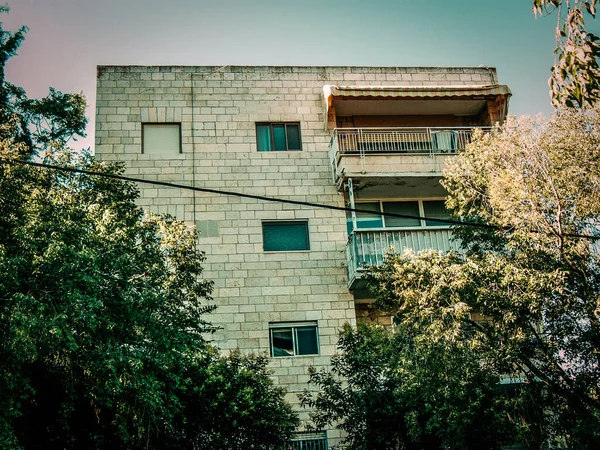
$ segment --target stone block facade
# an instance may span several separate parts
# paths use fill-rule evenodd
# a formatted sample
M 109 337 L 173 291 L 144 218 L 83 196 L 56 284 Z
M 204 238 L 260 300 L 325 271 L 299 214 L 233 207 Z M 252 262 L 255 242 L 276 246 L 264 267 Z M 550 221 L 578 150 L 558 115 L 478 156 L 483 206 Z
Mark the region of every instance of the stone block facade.
M 96 157 L 102 160 L 126 162 L 128 176 L 212 189 L 338 206 L 345 206 L 345 198 L 332 180 L 329 146 L 331 132 L 325 129 L 323 85 L 382 86 L 435 86 L 488 85 L 497 83 L 495 70 L 486 68 L 315 67 L 256 67 L 234 66 L 213 67 L 99 66 L 97 76 Z M 347 287 L 345 246 L 348 239 L 345 212 L 231 196 L 140 184 L 140 205 L 152 213 L 168 214 L 197 226 L 201 233 L 197 244 L 206 254 L 205 277 L 214 281 L 214 303 L 219 307 L 209 320 L 222 328 L 213 339 L 220 349 L 270 353 L 270 325 L 285 323 L 314 323 L 318 326 L 319 355 L 284 357 L 273 357 L 271 361 L 275 381 L 288 389 L 288 401 L 298 404 L 297 393 L 308 387 L 308 366 L 327 367 L 335 351 L 338 333 L 344 323 L 356 324 L 355 299 Z M 263 224 L 270 221 L 308 221 L 310 251 L 263 251 Z M 291 123 L 300 125 L 301 151 L 257 151 L 257 123 Z M 180 124 L 180 151 L 162 154 L 143 152 L 142 124 Z M 408 161 L 405 170 L 412 172 L 423 170 L 420 155 L 415 163 Z M 329 437 L 335 441 L 338 432 L 329 430 Z M 384 160 L 381 171 L 389 170 L 388 160 Z

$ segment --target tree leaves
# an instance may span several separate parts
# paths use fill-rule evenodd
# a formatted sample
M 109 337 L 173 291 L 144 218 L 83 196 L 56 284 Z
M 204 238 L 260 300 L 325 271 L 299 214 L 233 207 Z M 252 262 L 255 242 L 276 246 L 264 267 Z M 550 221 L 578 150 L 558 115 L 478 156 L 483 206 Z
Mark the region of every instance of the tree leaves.
M 553 105 L 557 108 L 581 108 L 585 109 L 594 106 L 600 99 L 600 67 L 598 63 L 600 56 L 600 44 L 597 36 L 586 31 L 585 16 L 586 12 L 595 20 L 597 0 L 575 0 L 568 2 L 561 0 L 533 0 L 533 10 L 536 15 L 550 14 L 557 10 L 557 23 L 556 32 L 557 46 L 555 50 L 555 63 L 551 69 L 551 77 L 549 81 L 550 93 Z
M 125 172 L 122 163 L 98 163 L 87 152 L 74 153 L 65 144 L 85 128 L 85 97 L 53 91 L 43 100 L 28 99 L 23 89 L 5 82 L 2 76 L 0 86 L 0 334 L 0 448 L 94 449 L 113 448 L 183 448 L 280 449 L 297 425 L 296 415 L 284 400 L 284 393 L 270 382 L 266 358 L 235 354 L 221 358 L 205 338 L 216 329 L 205 318 L 216 307 L 211 302 L 212 282 L 202 277 L 204 254 L 196 248 L 196 230 L 170 217 L 146 216 L 135 203 L 139 195 L 135 185 L 118 179 L 26 166 L 14 161 L 42 158 L 46 163 L 113 175 Z M 7 58 L 15 54 L 26 29 L 13 33 L 0 29 L 0 76 Z
M 524 438 L 526 443 L 540 445 L 543 440 L 560 439 L 573 448 L 595 448 L 600 441 L 598 434 L 600 371 L 597 349 L 600 344 L 598 300 L 600 296 L 600 255 L 596 241 L 578 236 L 598 236 L 598 217 L 600 213 L 600 111 L 563 111 L 549 120 L 525 118 L 507 123 L 504 128 L 479 137 L 448 165 L 443 183 L 449 193 L 447 203 L 458 216 L 464 216 L 497 226 L 496 230 L 457 226 L 454 233 L 461 239 L 464 253 L 441 254 L 433 251 L 402 255 L 388 255 L 383 266 L 372 268 L 368 278 L 380 307 L 395 312 L 400 330 L 410 330 L 425 342 L 476 350 L 482 367 L 492 375 L 527 380 L 519 395 L 536 421 L 526 423 Z M 551 414 L 543 414 L 527 405 L 525 398 L 537 396 Z M 538 430 L 537 435 L 529 435 L 527 430 Z M 539 393 L 542 385 L 549 395 Z
M 482 367 L 476 352 L 457 341 L 429 339 L 427 332 L 420 332 L 414 322 L 412 327 L 399 326 L 392 331 L 379 326 L 360 323 L 357 329 L 346 326 L 340 336 L 338 346 L 340 353 L 333 359 L 331 372 L 311 370 L 309 380 L 319 388 L 319 394 L 305 392 L 302 397 L 302 404 L 315 409 L 311 417 L 317 428 L 334 424 L 347 433 L 344 442 L 349 449 L 438 449 L 499 448 L 511 442 L 518 429 L 507 417 L 510 408 L 517 409 L 497 387 L 497 379 Z

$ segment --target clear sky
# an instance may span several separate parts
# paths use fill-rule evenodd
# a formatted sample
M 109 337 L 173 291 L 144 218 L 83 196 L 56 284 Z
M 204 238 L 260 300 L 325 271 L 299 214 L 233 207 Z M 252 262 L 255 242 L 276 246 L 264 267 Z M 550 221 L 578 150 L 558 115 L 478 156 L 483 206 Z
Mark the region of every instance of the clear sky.
M 26 24 L 30 29 L 17 57 L 8 62 L 7 73 L 9 81 L 24 87 L 30 97 L 45 96 L 50 85 L 64 92 L 82 92 L 88 97 L 88 138 L 73 144 L 75 148 L 93 146 L 96 64 L 130 65 L 333 65 L 402 66 L 496 66 L 501 84 L 508 84 L 513 93 L 509 109 L 515 115 L 551 113 L 547 82 L 553 60 L 555 16 L 534 19 L 530 0 L 166 0 L 8 0 L 11 13 L 2 18 L 5 29 L 14 30 Z

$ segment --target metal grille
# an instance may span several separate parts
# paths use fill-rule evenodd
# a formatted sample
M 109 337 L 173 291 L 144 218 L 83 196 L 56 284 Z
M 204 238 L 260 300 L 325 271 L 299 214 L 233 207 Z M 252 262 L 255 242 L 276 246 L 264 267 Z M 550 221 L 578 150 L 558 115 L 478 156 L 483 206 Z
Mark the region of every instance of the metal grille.
M 290 443 L 289 450 L 328 450 L 327 437 L 325 432 L 321 432 L 317 433 L 296 433 L 294 440 Z

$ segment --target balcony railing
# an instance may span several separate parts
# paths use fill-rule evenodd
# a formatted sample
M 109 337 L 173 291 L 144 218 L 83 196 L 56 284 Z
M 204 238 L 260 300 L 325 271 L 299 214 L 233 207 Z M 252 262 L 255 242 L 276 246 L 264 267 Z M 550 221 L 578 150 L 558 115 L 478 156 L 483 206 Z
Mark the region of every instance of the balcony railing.
M 335 177 L 337 173 L 338 164 L 341 157 L 347 155 L 358 155 L 362 159 L 370 155 L 380 155 L 401 154 L 424 155 L 432 156 L 453 154 L 464 149 L 467 144 L 471 142 L 474 131 L 480 129 L 485 132 L 489 130 L 489 127 L 407 127 L 403 128 L 338 128 L 334 130 L 330 143 L 330 159 Z
M 355 282 L 360 276 L 365 267 L 372 265 L 382 265 L 386 252 L 393 251 L 402 255 L 404 249 L 409 248 L 416 252 L 427 249 L 432 249 L 445 252 L 452 250 L 460 251 L 459 243 L 452 240 L 452 231 L 447 228 L 422 229 L 385 230 L 356 230 L 350 235 L 346 248 L 349 287 L 352 288 Z

